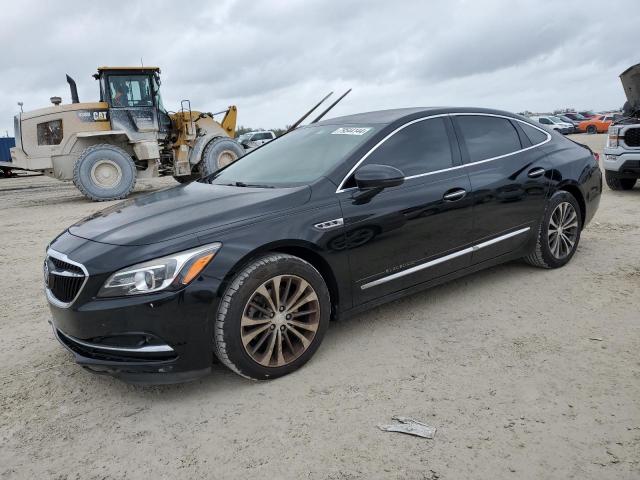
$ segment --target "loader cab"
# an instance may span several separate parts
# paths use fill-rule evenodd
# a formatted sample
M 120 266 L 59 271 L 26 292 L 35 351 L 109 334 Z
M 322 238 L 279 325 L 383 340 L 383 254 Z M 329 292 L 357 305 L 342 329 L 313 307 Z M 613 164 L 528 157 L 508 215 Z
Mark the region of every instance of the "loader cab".
M 108 104 L 112 130 L 126 130 L 133 140 L 149 140 L 166 135 L 171 129 L 171 121 L 162 104 L 160 93 L 160 69 L 156 67 L 100 67 L 94 77 L 100 81 L 100 100 Z

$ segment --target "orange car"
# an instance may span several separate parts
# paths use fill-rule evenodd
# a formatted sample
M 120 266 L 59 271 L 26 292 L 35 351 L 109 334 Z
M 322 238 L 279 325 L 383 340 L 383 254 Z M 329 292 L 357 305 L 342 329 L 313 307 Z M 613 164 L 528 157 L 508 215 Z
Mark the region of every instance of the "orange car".
M 579 123 L 578 128 L 579 132 L 586 132 L 590 134 L 601 133 L 605 133 L 608 131 L 608 127 L 610 126 L 614 119 L 613 114 L 606 114 L 602 115 L 596 115 L 593 117 L 583 121 Z

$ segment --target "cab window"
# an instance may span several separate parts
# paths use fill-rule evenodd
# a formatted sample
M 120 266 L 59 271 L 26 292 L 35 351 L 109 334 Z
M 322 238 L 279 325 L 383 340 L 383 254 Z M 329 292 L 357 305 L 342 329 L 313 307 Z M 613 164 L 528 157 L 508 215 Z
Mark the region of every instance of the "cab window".
M 124 76 L 118 75 L 111 75 L 109 78 L 109 87 L 111 103 L 112 107 L 148 107 L 153 106 L 152 94 L 149 76 L 143 75 Z

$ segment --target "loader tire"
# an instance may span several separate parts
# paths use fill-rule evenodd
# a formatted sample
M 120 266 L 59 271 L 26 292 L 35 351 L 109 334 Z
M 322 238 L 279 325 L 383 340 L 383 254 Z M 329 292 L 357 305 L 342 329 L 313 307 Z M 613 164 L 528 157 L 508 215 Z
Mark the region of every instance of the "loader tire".
M 228 165 L 234 162 L 239 158 L 243 156 L 245 152 L 241 145 L 233 139 L 226 137 L 220 137 L 212 140 L 205 148 L 203 152 L 200 171 L 203 177 L 207 176 Z
M 73 182 L 78 189 L 88 198 L 94 201 L 104 201 L 122 199 L 128 196 L 135 186 L 136 180 L 136 169 L 133 160 L 129 154 L 121 148 L 108 144 L 97 144 L 84 150 L 74 165 Z

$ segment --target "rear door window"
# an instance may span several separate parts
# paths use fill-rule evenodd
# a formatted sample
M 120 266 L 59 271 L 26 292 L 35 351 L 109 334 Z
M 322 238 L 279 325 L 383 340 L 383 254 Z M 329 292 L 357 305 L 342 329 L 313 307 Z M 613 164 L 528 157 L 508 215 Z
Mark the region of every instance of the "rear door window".
M 512 153 L 522 149 L 522 146 L 518 134 L 515 128 L 508 119 L 504 118 L 481 115 L 471 115 L 467 116 L 455 116 L 461 131 L 468 154 L 470 162 L 476 162 Z
M 443 118 L 434 118 L 414 123 L 397 132 L 388 139 L 367 158 L 364 164 L 376 164 L 389 165 L 401 170 L 406 177 L 448 168 L 452 166 L 453 158 L 447 130 Z
M 547 140 L 547 134 L 541 131 L 541 130 L 530 125 L 529 124 L 520 122 L 519 124 L 522 129 L 531 142 L 534 146 L 539 144 Z

